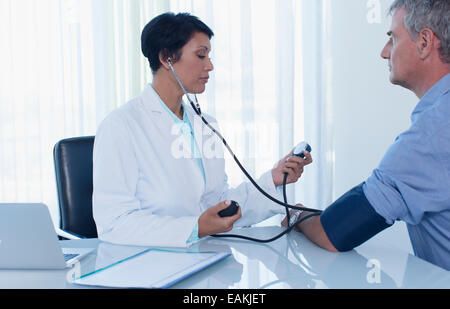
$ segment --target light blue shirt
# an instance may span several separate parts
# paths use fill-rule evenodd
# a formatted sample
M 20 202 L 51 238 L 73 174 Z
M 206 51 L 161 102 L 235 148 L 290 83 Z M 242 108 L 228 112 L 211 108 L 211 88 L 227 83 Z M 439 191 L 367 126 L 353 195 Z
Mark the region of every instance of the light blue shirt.
M 415 255 L 450 271 L 450 74 L 447 74 L 427 92 L 417 105 L 411 116 L 412 125 L 410 129 L 400 135 L 389 149 L 376 170 L 363 186 L 365 195 L 377 213 L 384 217 L 389 225 L 398 220 L 406 221 L 409 234 Z
M 168 113 L 179 127 L 181 131 L 185 137 L 190 147 L 191 153 L 196 161 L 198 166 L 202 173 L 204 179 L 206 182 L 206 178 L 200 152 L 194 136 L 193 129 L 188 116 L 186 112 L 186 107 L 182 102 L 183 112 L 183 120 L 179 119 L 167 106 L 161 99 L 158 94 L 157 95 L 162 106 Z M 187 242 L 188 243 L 192 243 L 197 241 L 201 238 L 198 237 L 198 231 L 199 227 L 197 222 Z M 153 91 L 157 94 L 152 85 Z

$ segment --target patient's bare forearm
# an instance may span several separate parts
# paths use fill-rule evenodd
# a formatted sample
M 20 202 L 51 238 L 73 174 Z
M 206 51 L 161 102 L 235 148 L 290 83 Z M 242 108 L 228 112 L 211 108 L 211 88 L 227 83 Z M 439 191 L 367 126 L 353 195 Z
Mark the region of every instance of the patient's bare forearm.
M 334 252 L 339 252 L 333 245 L 328 238 L 326 234 L 320 221 L 320 216 L 315 216 L 305 220 L 298 226 L 298 230 L 302 233 L 311 241 L 317 245 L 327 250 Z M 302 217 L 309 215 L 311 213 L 303 212 Z

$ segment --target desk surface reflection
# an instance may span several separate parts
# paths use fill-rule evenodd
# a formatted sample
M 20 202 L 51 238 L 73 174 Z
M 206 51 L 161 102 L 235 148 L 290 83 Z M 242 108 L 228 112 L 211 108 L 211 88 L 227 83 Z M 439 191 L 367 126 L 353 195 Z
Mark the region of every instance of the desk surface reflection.
M 433 289 L 450 288 L 450 273 L 438 267 L 391 246 L 369 241 L 356 249 L 345 253 L 331 253 L 316 246 L 299 233 L 292 233 L 268 244 L 263 244 L 230 238 L 220 239 L 209 237 L 192 246 L 188 251 L 208 251 L 231 252 L 232 256 L 180 282 L 171 288 L 180 289 L 334 289 L 378 289 L 415 288 Z M 95 251 L 72 268 L 61 271 L 0 270 L 0 288 L 46 288 L 59 289 L 84 287 L 72 284 L 71 279 L 81 274 L 86 274 L 94 271 L 133 255 L 145 249 L 141 247 L 121 246 L 101 242 L 96 239 L 61 241 L 62 247 L 96 247 Z M 270 238 L 282 231 L 283 227 L 253 227 L 232 232 L 262 239 Z

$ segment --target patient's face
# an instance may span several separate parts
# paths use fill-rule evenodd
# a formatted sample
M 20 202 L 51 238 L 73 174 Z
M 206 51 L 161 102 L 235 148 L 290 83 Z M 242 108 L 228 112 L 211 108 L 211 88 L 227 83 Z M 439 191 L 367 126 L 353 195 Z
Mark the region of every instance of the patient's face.
M 420 59 L 416 47 L 416 43 L 410 36 L 405 26 L 404 21 L 406 14 L 406 10 L 403 8 L 396 10 L 393 16 L 391 28 L 388 34 L 390 38 L 383 50 L 380 56 L 388 61 L 390 72 L 390 81 L 394 84 L 402 86 L 411 90 L 413 85 Z

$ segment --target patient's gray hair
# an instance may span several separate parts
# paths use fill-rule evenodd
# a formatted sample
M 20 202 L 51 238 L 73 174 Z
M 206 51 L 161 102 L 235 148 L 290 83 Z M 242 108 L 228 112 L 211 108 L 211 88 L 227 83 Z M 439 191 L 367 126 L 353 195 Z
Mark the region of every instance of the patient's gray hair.
M 405 8 L 407 12 L 405 19 L 405 26 L 413 40 L 415 40 L 420 32 L 421 31 L 426 28 L 430 28 L 439 39 L 440 39 L 441 45 L 439 50 L 442 62 L 450 63 L 450 0 L 395 0 L 390 9 L 390 14 L 392 14 L 398 9 Z

